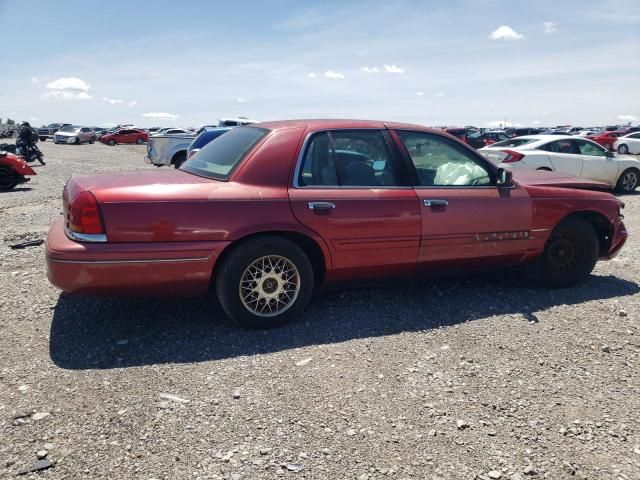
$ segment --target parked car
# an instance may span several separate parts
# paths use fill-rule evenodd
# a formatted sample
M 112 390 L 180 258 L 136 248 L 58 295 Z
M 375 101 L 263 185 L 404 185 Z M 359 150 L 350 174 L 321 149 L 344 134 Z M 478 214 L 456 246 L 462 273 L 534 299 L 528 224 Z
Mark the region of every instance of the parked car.
M 477 127 L 469 127 L 457 128 L 445 128 L 444 131 L 449 134 L 455 137 L 474 148 L 480 148 L 485 145 L 482 137 L 482 133 Z
M 633 132 L 617 138 L 612 147 L 621 154 L 640 154 L 640 132 Z
M 53 139 L 55 144 L 61 144 L 59 143 L 69 144 L 94 143 L 96 138 L 95 134 L 91 128 L 69 125 L 62 128 L 54 134 Z
M 45 141 L 48 139 L 52 139 L 54 135 L 58 131 L 63 128 L 72 125 L 68 123 L 52 123 L 45 127 L 37 129 L 37 133 L 40 141 Z
M 164 128 L 166 129 L 161 129 L 154 134 L 155 135 L 193 135 L 193 132 L 184 129 L 176 128 Z
M 598 134 L 585 137 L 603 146 L 609 150 L 613 150 L 613 146 L 615 142 L 618 137 L 624 135 L 624 132 L 620 131 L 604 131 Z
M 217 127 L 207 128 L 205 127 L 196 137 L 187 148 L 187 152 L 186 159 L 190 159 L 192 157 L 197 153 L 206 145 L 223 134 L 235 127 Z M 180 167 L 178 165 L 176 168 Z
M 243 116 L 235 118 L 227 118 L 219 119 L 217 126 L 220 127 L 229 127 L 244 126 L 253 124 L 257 123 L 257 120 L 253 120 Z
M 147 143 L 147 153 L 144 158 L 145 162 L 152 164 L 156 166 L 172 165 L 176 168 L 180 167 L 187 157 L 187 150 L 189 146 L 196 137 L 195 133 L 189 133 L 180 134 L 160 134 L 149 136 Z
M 121 129 L 111 133 L 101 136 L 100 140 L 101 142 L 112 146 L 118 144 L 138 144 L 140 145 L 148 141 L 149 135 L 144 131 L 137 129 Z
M 602 182 L 622 193 L 631 193 L 637 188 L 640 178 L 640 161 L 632 158 L 618 157 L 598 144 L 585 138 L 573 136 L 552 136 L 541 135 L 537 136 L 518 137 L 505 142 L 496 143 L 480 150 L 488 159 L 498 166 L 515 170 L 527 169 L 555 171 Z
M 179 169 L 159 171 L 148 170 L 70 177 L 63 191 L 64 214 L 49 230 L 46 249 L 48 276 L 52 283 L 65 291 L 84 294 L 204 295 L 212 285 L 225 312 L 244 327 L 275 327 L 301 315 L 315 289 L 326 283 L 366 278 L 470 270 L 516 265 L 524 268 L 528 277 L 548 287 L 569 287 L 587 278 L 598 259 L 613 258 L 624 244 L 627 236 L 620 212 L 624 204 L 607 192 L 580 190 L 604 187 L 601 183 L 545 172 L 520 172 L 514 181 L 510 171 L 495 166 L 475 150 L 438 130 L 406 124 L 343 120 L 302 120 L 265 123 L 233 129 L 211 142 Z
M 507 140 L 511 138 L 506 132 L 502 131 L 487 131 L 482 134 L 482 138 L 484 145 L 489 145 L 498 142 L 502 141 Z
M 513 136 L 519 137 L 517 136 L 531 135 L 535 135 L 540 133 L 542 131 L 538 128 L 516 128 L 515 131 L 515 135 Z

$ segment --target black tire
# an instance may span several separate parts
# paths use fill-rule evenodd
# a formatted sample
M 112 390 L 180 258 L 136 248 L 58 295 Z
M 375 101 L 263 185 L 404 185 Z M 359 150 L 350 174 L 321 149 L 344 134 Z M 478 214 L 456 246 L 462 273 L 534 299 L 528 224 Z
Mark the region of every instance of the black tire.
M 620 146 L 619 144 L 617 151 L 621 154 L 626 154 L 629 152 L 628 147 L 626 144 L 621 144 Z
M 47 137 L 39 137 L 40 141 L 45 142 L 47 139 Z
M 136 139 L 136 144 L 138 145 L 142 145 L 144 142 L 145 141 L 141 138 L 137 138 L 139 139 Z
M 106 143 L 110 146 L 114 146 L 116 144 L 115 140 L 111 139 Z
M 172 159 L 171 162 L 177 170 L 186 160 L 186 151 L 180 151 L 175 154 Z
M 15 172 L 9 167 L 4 165 L 0 165 L 0 191 L 7 191 L 11 190 L 16 187 L 19 182 L 17 181 Z
M 620 193 L 627 194 L 633 193 L 638 186 L 640 182 L 640 171 L 635 168 L 629 168 L 623 172 L 618 180 L 615 188 L 616 192 Z
M 94 144 L 95 142 L 95 137 L 90 137 L 89 142 L 89 144 Z
M 80 137 L 76 137 L 74 143 L 75 145 L 79 145 L 81 142 L 79 138 Z
M 224 258 L 221 265 L 217 268 L 215 279 L 215 287 L 218 299 L 223 309 L 232 320 L 245 328 L 262 329 L 278 327 L 300 316 L 310 301 L 314 286 L 314 275 L 312 265 L 303 250 L 293 242 L 276 236 L 264 236 L 242 242 L 236 246 L 232 246 L 233 250 Z M 246 277 L 251 282 L 255 281 L 255 285 L 242 281 L 244 275 L 252 267 L 268 257 L 274 259 L 283 259 L 283 266 L 286 262 L 296 268 L 285 270 L 294 274 L 288 279 L 296 279 L 292 282 L 287 281 L 290 288 L 297 289 L 289 297 L 294 296 L 288 304 L 280 308 L 278 302 L 272 304 L 273 297 L 266 301 L 257 293 L 259 284 L 262 292 L 287 300 L 283 293 L 277 294 L 278 290 L 282 291 L 284 283 L 269 277 L 264 277 L 260 280 L 250 274 Z M 256 288 L 253 294 L 246 288 L 243 301 L 241 286 L 243 284 Z M 281 310 L 280 313 L 271 311 L 270 305 Z M 280 275 L 277 267 L 270 272 Z M 256 302 L 254 307 L 244 305 Z M 256 313 L 261 307 L 264 314 Z
M 586 279 L 592 271 L 597 261 L 599 254 L 599 242 L 596 232 L 588 222 L 579 217 L 575 216 L 567 218 L 557 225 L 547 241 L 543 252 L 536 262 L 528 267 L 525 272 L 528 278 L 541 286 L 555 288 L 566 288 L 577 284 Z

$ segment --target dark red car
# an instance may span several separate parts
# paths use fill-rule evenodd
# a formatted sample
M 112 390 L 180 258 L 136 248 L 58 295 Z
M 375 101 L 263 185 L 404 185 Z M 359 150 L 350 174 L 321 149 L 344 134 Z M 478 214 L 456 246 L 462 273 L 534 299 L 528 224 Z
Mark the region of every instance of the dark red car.
M 585 137 L 601 145 L 609 150 L 613 151 L 613 146 L 618 137 L 622 136 L 627 132 L 618 130 L 616 131 L 604 131 L 598 134 L 594 135 L 590 135 Z
M 315 288 L 324 283 L 376 277 L 413 275 L 523 265 L 528 276 L 547 286 L 570 287 L 588 276 L 598 259 L 613 258 L 625 242 L 627 234 L 621 219 L 622 202 L 609 193 L 587 190 L 602 186 L 598 183 L 548 172 L 524 172 L 515 180 L 468 146 L 441 131 L 413 125 L 367 121 L 301 120 L 258 124 L 234 129 L 208 144 L 178 170 L 153 170 L 71 177 L 63 192 L 64 215 L 50 228 L 46 251 L 49 280 L 67 292 L 101 294 L 203 295 L 213 286 L 226 313 L 240 324 L 252 327 L 273 327 L 302 314 Z
M 142 144 L 148 141 L 148 133 L 144 131 L 136 129 L 122 129 L 113 133 L 105 135 L 99 138 L 101 142 L 112 146 L 118 144 Z

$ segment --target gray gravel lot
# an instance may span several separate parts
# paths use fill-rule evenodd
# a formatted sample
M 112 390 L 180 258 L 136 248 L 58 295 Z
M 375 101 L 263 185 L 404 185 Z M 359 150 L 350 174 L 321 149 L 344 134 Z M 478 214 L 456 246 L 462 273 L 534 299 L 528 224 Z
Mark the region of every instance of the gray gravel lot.
M 0 478 L 8 478 L 45 457 L 54 467 L 22 478 L 207 479 L 414 479 L 640 479 L 640 268 L 637 263 L 640 242 L 634 234 L 640 227 L 640 195 L 626 196 L 625 216 L 631 239 L 615 261 L 599 263 L 591 279 L 577 288 L 553 291 L 532 288 L 513 273 L 427 281 L 325 294 L 314 302 L 301 322 L 268 332 L 242 331 L 227 321 L 214 300 L 125 299 L 74 298 L 60 293 L 46 280 L 43 246 L 13 251 L 8 246 L 24 239 L 43 238 L 48 226 L 61 211 L 61 190 L 69 174 L 144 168 L 144 146 L 58 145 L 40 144 L 48 163 L 29 184 L 0 196 Z

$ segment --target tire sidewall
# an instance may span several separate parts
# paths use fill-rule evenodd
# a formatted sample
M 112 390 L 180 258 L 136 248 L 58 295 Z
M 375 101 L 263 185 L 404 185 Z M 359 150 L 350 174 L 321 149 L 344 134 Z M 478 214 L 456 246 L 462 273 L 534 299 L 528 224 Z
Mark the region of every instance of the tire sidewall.
M 616 190 L 621 193 L 629 194 L 636 190 L 640 181 L 640 171 L 634 168 L 629 168 L 624 170 L 619 179 L 617 183 Z M 636 183 L 633 189 L 625 189 L 623 181 L 625 176 L 631 172 L 635 172 L 636 176 Z
M 216 275 L 215 284 L 217 295 L 220 303 L 227 315 L 238 324 L 246 328 L 257 329 L 264 329 L 278 327 L 300 316 L 311 299 L 314 286 L 314 278 L 313 269 L 309 260 L 303 250 L 294 243 L 280 237 L 262 237 L 239 244 L 224 260 Z M 261 317 L 254 314 L 245 307 L 240 297 L 239 288 L 241 278 L 247 267 L 258 258 L 268 255 L 277 255 L 288 259 L 297 267 L 300 278 L 300 289 L 294 304 L 281 314 L 273 317 Z
M 117 143 L 115 141 L 111 139 L 112 140 L 110 140 L 107 142 L 109 146 L 113 146 Z
M 628 148 L 626 144 L 625 144 L 618 146 L 618 153 L 623 154 L 627 154 L 628 152 Z
M 585 220 L 577 216 L 567 218 L 558 224 L 551 234 L 543 252 L 536 262 L 527 269 L 527 276 L 538 284 L 554 288 L 566 288 L 577 284 L 587 278 L 594 268 L 599 256 L 599 243 L 597 235 L 592 226 Z M 550 240 L 555 236 L 564 231 L 570 231 L 577 234 L 582 240 L 583 255 L 577 267 L 571 270 L 559 273 L 555 271 L 551 268 L 547 254 Z

